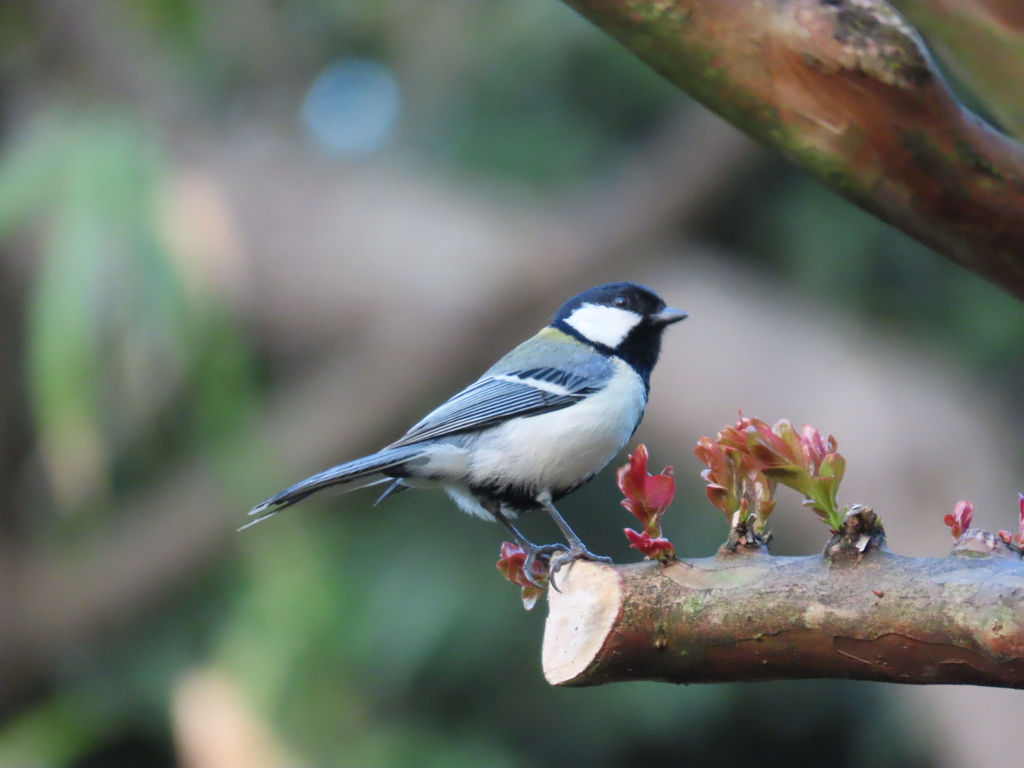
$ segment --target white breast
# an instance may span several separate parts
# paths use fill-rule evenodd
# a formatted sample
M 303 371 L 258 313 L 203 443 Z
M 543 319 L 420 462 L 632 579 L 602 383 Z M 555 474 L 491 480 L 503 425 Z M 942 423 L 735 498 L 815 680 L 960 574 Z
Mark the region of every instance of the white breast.
M 473 447 L 468 476 L 472 482 L 521 484 L 541 489 L 565 489 L 603 468 L 627 442 L 643 413 L 646 402 L 644 383 L 629 365 L 615 358 L 616 371 L 604 389 L 580 402 L 560 410 L 536 416 L 514 419 L 482 434 Z

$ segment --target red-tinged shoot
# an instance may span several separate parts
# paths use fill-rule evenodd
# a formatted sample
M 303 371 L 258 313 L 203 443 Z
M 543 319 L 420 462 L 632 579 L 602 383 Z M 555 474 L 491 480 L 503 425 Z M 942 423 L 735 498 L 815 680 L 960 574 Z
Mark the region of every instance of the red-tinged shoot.
M 954 513 L 945 515 L 944 520 L 945 524 L 951 528 L 951 532 L 954 540 L 959 540 L 965 531 L 971 527 L 973 516 L 973 504 L 967 500 L 961 500 L 956 504 Z
M 1020 533 L 1011 535 L 1008 531 L 1000 530 L 998 534 L 1000 538 L 1007 544 L 1019 551 L 1024 549 L 1024 494 L 1018 494 L 1019 528 Z
M 799 433 L 788 420 L 781 420 L 772 426 L 759 419 L 741 416 L 736 425 L 721 430 L 716 443 L 723 448 L 738 451 L 753 470 L 760 472 L 769 480 L 781 483 L 804 495 L 804 504 L 810 507 L 835 533 L 842 529 L 844 511 L 838 504 L 837 493 L 845 471 L 845 459 L 838 453 L 836 439 L 830 435 L 824 438 L 815 428 L 805 425 Z
M 651 537 L 646 531 L 638 532 L 629 528 L 625 528 L 624 533 L 630 542 L 630 547 L 638 550 L 648 558 L 665 562 L 675 559 L 674 547 L 668 539 L 661 537 Z
M 706 494 L 712 505 L 724 512 L 731 528 L 736 529 L 742 524 L 751 525 L 756 533 L 763 534 L 767 521 L 776 504 L 773 497 L 774 483 L 760 470 L 758 465 L 748 453 L 727 443 L 735 437 L 731 434 L 723 440 L 723 432 L 716 443 L 707 437 L 702 437 L 693 452 L 708 467 L 700 474 L 708 483 Z
M 501 548 L 501 555 L 495 566 L 506 579 L 522 588 L 521 596 L 525 609 L 529 611 L 533 608 L 543 591 L 543 587 L 537 587 L 526 578 L 524 571 L 526 553 L 518 546 L 509 542 L 503 542 Z M 548 572 L 547 565 L 538 560 L 533 561 L 532 568 L 534 580 L 544 586 L 548 584 Z
M 674 546 L 662 534 L 660 522 L 665 511 L 674 499 L 675 485 L 672 467 L 666 467 L 661 474 L 650 475 L 647 470 L 649 456 L 646 447 L 640 444 L 631 455 L 628 463 L 617 470 L 617 483 L 625 498 L 621 504 L 636 517 L 643 527 L 641 533 L 627 527 L 624 532 L 632 547 L 637 549 L 648 558 L 665 563 L 675 560 Z

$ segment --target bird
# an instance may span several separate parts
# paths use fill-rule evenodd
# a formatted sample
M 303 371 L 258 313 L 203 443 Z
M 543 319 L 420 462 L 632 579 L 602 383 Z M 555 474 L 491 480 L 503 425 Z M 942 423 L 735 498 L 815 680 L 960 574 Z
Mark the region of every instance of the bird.
M 632 282 L 614 282 L 590 288 L 565 301 L 547 326 L 500 358 L 481 377 L 414 424 L 402 437 L 377 452 L 314 474 L 253 507 L 248 514 L 254 518 L 238 530 L 246 529 L 323 490 L 335 487 L 347 491 L 388 482 L 388 486 L 374 504 L 410 488 L 442 488 L 463 512 L 503 525 L 527 556 L 523 572 L 535 584 L 532 564 L 538 557 L 546 559 L 552 575 L 566 563 L 578 559 L 611 561 L 590 553 L 553 504 L 592 479 L 623 448 L 641 423 L 649 396 L 651 373 L 658 359 L 664 328 L 689 316 L 686 312 L 669 307 L 651 288 Z M 535 545 L 524 537 L 512 521 L 521 514 L 536 510 L 546 510 L 569 544 Z

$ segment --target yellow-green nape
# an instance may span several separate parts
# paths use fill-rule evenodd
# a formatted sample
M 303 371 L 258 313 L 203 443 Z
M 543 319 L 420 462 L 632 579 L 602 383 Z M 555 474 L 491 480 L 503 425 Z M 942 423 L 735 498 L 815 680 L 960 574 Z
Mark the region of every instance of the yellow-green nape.
M 581 346 L 588 346 L 578 339 L 566 333 L 555 327 L 547 326 L 538 333 L 537 337 L 559 342 Z

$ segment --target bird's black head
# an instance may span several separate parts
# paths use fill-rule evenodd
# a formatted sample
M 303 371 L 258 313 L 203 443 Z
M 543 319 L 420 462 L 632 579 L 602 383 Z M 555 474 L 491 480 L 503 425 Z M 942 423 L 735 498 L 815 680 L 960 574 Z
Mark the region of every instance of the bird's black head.
M 552 326 L 604 352 L 616 355 L 632 366 L 647 384 L 660 352 L 661 334 L 666 326 L 688 317 L 685 312 L 667 307 L 664 301 L 646 286 L 628 282 L 618 282 L 598 286 L 576 295 L 563 304 L 554 317 Z

